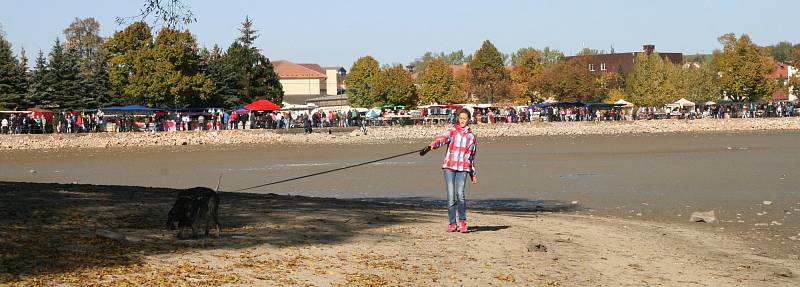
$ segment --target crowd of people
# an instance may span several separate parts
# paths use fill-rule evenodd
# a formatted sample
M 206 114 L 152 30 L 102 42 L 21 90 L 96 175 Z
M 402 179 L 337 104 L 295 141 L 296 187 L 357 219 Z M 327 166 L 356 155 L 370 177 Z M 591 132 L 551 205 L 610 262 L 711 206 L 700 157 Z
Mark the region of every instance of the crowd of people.
M 117 114 L 105 114 L 101 111 L 52 113 L 32 112 L 8 112 L 0 114 L 1 134 L 115 132 L 224 130 L 229 129 L 281 129 L 302 128 L 309 133 L 314 128 L 339 127 L 357 127 L 390 125 L 454 123 L 456 107 L 450 108 L 408 110 L 387 108 L 370 110 L 364 109 L 274 111 L 227 111 L 220 109 L 187 112 L 177 111 L 155 112 L 143 115 Z M 641 120 L 667 118 L 747 118 L 770 117 L 792 117 L 798 114 L 796 105 L 791 102 L 768 102 L 764 103 L 737 103 L 657 108 L 631 108 L 616 106 L 558 106 L 539 108 L 528 106 L 486 107 L 473 107 L 471 123 L 479 124 L 543 122 L 599 121 Z

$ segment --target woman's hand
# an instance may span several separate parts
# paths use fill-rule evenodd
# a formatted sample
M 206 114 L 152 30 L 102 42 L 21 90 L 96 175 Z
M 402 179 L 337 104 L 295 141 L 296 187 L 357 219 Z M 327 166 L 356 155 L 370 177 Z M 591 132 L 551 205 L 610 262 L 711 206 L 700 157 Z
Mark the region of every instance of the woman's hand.
M 472 174 L 471 179 L 472 184 L 477 184 L 477 176 L 473 175 Z

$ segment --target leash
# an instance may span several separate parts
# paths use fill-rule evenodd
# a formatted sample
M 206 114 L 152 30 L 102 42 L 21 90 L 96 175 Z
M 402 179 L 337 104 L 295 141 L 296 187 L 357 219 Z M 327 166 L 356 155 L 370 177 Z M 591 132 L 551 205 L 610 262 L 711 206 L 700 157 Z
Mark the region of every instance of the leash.
M 377 162 L 395 158 L 407 155 L 414 153 L 419 153 L 422 157 L 429 151 L 431 147 L 427 146 L 421 150 L 416 150 L 375 160 L 370 161 L 356 164 L 334 169 L 301 176 L 291 178 L 268 183 L 250 187 L 239 189 L 231 192 L 238 192 L 251 189 L 282 183 L 315 176 L 342 170 L 360 166 Z

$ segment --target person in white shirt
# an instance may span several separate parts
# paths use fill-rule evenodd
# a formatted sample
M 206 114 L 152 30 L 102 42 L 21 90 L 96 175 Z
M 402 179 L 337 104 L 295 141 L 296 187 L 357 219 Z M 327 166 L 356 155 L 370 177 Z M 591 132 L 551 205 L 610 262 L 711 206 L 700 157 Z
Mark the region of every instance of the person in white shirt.
M 4 134 L 7 133 L 8 128 L 9 124 L 8 120 L 5 118 L 3 118 L 2 121 L 0 131 L 0 133 Z

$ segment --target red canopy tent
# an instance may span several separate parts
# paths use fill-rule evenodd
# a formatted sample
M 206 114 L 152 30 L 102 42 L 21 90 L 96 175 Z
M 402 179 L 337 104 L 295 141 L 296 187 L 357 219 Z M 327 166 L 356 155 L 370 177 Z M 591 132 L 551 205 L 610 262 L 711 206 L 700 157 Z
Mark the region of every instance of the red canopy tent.
M 251 103 L 244 106 L 244 108 L 245 108 L 252 111 L 268 111 L 279 110 L 282 108 L 281 107 L 267 100 L 261 99 L 263 100 L 257 100 Z

